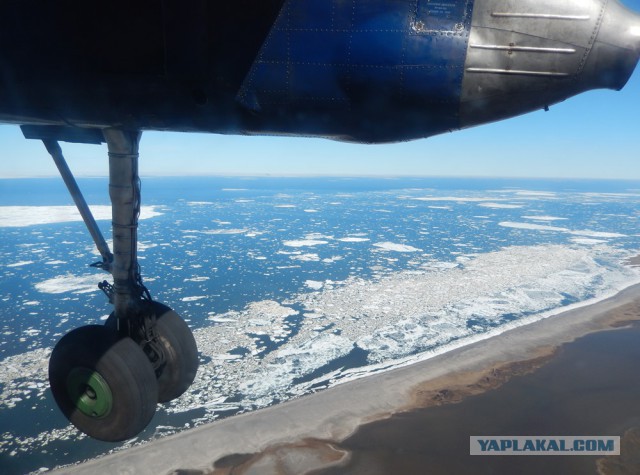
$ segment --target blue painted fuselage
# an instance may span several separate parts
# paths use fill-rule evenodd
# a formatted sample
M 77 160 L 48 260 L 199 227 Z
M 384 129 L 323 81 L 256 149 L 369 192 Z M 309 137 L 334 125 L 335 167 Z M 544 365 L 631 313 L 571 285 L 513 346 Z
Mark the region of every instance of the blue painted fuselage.
M 473 0 L 430 2 L 426 0 L 417 1 L 385 0 L 350 2 L 339 0 L 294 0 L 286 3 L 238 94 L 238 101 L 247 108 L 258 113 L 276 117 L 286 110 L 288 120 L 307 123 L 308 133 L 340 136 L 344 130 L 358 131 L 360 140 L 371 141 L 398 140 L 459 128 L 459 106 L 470 27 Z

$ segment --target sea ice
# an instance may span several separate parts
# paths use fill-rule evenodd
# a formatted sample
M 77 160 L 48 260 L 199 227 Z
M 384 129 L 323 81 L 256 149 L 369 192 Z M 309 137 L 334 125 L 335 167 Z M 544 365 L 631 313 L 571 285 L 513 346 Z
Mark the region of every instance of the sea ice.
M 7 264 L 6 267 L 21 267 L 27 265 L 33 264 L 35 262 L 33 261 L 21 261 L 10 264 Z
M 577 238 L 571 238 L 571 241 L 577 244 L 590 245 L 595 245 L 602 244 L 608 242 L 607 240 L 599 239 L 585 238 L 581 238 L 575 237 Z
M 103 276 L 94 273 L 77 276 L 70 274 L 61 275 L 35 284 L 35 288 L 42 293 L 54 294 L 58 294 L 70 292 L 78 294 L 99 291 L 97 284 L 105 280 Z
M 67 222 L 82 221 L 82 218 L 75 206 L 0 206 L 0 227 L 20 227 Z M 111 206 L 105 205 L 92 205 L 90 208 L 96 220 L 112 220 L 112 215 Z M 139 220 L 147 219 L 162 215 L 158 210 L 159 206 L 142 206 Z
M 355 237 L 344 237 L 346 238 L 341 238 L 337 239 L 338 241 L 343 242 L 355 243 L 371 241 L 370 240 L 369 238 Z
M 243 234 L 249 231 L 247 230 L 249 229 L 211 229 L 213 230 L 208 230 L 200 231 L 200 233 L 207 235 L 224 235 Z
M 310 280 L 306 280 L 305 283 L 305 285 L 309 288 L 313 290 L 319 290 L 323 287 L 324 283 L 319 281 Z
M 510 222 L 505 221 L 499 223 L 500 226 L 505 227 L 517 229 L 523 229 L 543 231 L 548 231 L 568 233 L 570 230 L 566 228 L 542 225 L 530 223 L 526 223 Z
M 306 254 L 292 255 L 291 254 L 290 259 L 305 262 L 316 262 L 320 261 L 320 258 L 318 254 L 314 253 L 304 253 Z
M 458 203 L 478 203 L 490 201 L 494 201 L 497 199 L 494 197 L 491 198 L 487 197 L 462 197 L 448 196 L 444 197 L 434 196 L 427 197 L 422 197 L 412 198 L 412 200 L 418 201 L 433 202 L 437 202 L 448 201 Z
M 523 219 L 527 219 L 539 221 L 550 221 L 563 220 L 567 220 L 568 218 L 549 216 L 545 216 L 541 215 L 539 216 L 522 216 Z
M 206 296 L 189 296 L 181 298 L 181 301 L 186 302 L 191 302 L 201 300 L 207 298 Z
M 341 282 L 327 282 L 313 292 L 304 291 L 285 306 L 273 301 L 255 302 L 242 311 L 210 317 L 219 323 L 213 327 L 195 330 L 202 356 L 210 356 L 213 362 L 202 365 L 202 374 L 196 381 L 197 391 L 186 397 L 185 407 L 205 406 L 208 392 L 213 391 L 238 395 L 240 407 L 260 406 L 309 391 L 310 385 L 304 378 L 357 347 L 367 351 L 369 362 L 391 367 L 392 360 L 473 338 L 503 323 L 503 315 L 525 315 L 557 307 L 568 294 L 578 299 L 603 292 L 636 274 L 630 268 L 612 264 L 620 252 L 607 247 L 572 248 L 558 244 L 526 247 L 510 247 L 496 252 L 466 256 L 467 260 L 454 263 L 430 263 L 429 270 L 390 273 L 373 279 L 351 278 Z M 333 385 L 344 379 L 380 370 L 379 365 L 355 370 L 328 370 L 326 377 L 317 374 L 311 379 L 318 385 Z M 298 313 L 288 305 L 302 306 L 304 317 L 293 335 L 284 318 Z M 281 342 L 273 352 L 261 347 L 258 337 Z M 241 359 L 228 352 L 235 348 L 246 348 Z M 320 282 L 310 281 L 311 288 L 320 286 Z M 180 411 L 181 404 L 170 410 Z
M 303 240 L 295 240 L 283 241 L 283 245 L 290 247 L 311 247 L 319 245 L 323 245 L 329 242 L 325 240 L 315 239 L 305 239 Z
M 485 203 L 481 203 L 477 206 L 488 208 L 497 209 L 514 209 L 523 208 L 524 206 L 525 205 L 513 204 L 506 204 L 491 202 L 487 202 Z
M 515 194 L 519 196 L 530 197 L 552 198 L 556 198 L 557 197 L 557 193 L 553 192 L 539 191 L 523 190 L 515 190 Z
M 581 236 L 599 238 L 614 238 L 625 237 L 625 234 L 607 232 L 603 232 L 588 230 L 573 230 L 566 228 L 529 223 L 509 222 L 505 221 L 499 223 L 500 226 L 509 228 L 533 230 L 558 232 Z
M 422 250 L 408 245 L 389 242 L 379 242 L 372 245 L 382 250 L 391 251 L 406 253 L 418 252 Z

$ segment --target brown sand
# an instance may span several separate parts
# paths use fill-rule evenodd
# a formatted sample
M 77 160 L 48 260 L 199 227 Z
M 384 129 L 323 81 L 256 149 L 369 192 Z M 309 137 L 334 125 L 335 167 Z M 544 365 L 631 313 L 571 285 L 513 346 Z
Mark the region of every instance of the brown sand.
M 541 346 L 532 351 L 526 359 L 499 363 L 492 367 L 483 369 L 479 371 L 455 372 L 442 377 L 427 381 L 415 388 L 411 408 L 427 407 L 449 403 L 457 403 L 467 397 L 482 393 L 499 387 L 513 377 L 531 373 L 551 361 L 560 346 Z M 599 326 L 591 331 L 628 327 L 640 318 L 640 295 L 637 300 L 621 305 L 612 310 L 605 313 L 598 319 Z M 561 343 L 571 342 L 573 339 L 567 339 Z M 576 335 L 577 338 L 584 335 Z
M 640 318 L 640 285 L 629 288 L 612 298 L 593 305 L 578 308 L 464 347 L 413 365 L 348 383 L 302 398 L 262 410 L 222 420 L 75 467 L 65 469 L 65 473 L 101 473 L 107 466 L 109 473 L 180 473 L 184 474 L 211 473 L 217 475 L 238 474 L 371 473 L 378 460 L 361 455 L 368 450 L 348 445 L 366 428 L 366 423 L 385 424 L 399 418 L 409 421 L 414 420 L 418 411 L 450 410 L 438 423 L 439 427 L 452 427 L 447 421 L 464 420 L 459 414 L 467 414 L 467 401 L 474 401 L 491 394 L 497 394 L 513 382 L 533 377 L 560 360 L 558 348 L 584 335 L 622 326 Z M 531 393 L 537 395 L 529 401 L 535 406 L 546 383 L 539 382 L 534 386 L 516 391 L 516 396 Z M 463 446 L 449 445 L 449 458 L 462 460 L 461 453 L 468 454 L 468 437 L 466 433 Z M 405 458 L 395 458 L 394 473 L 425 473 L 409 466 L 402 470 Z M 519 413 L 517 396 L 515 402 L 505 425 Z M 596 384 L 588 388 L 591 395 L 597 395 L 600 388 Z M 550 385 L 560 389 L 565 385 L 560 378 Z M 545 459 L 549 457 L 519 457 L 523 459 Z M 609 469 L 605 461 L 600 463 L 603 471 Z M 510 457 L 483 457 L 483 459 L 504 459 Z M 621 334 L 632 330 L 619 330 L 611 333 Z M 431 432 L 431 437 L 439 437 L 438 432 Z M 463 464 L 456 467 L 465 473 Z M 437 470 L 433 473 L 456 473 Z M 374 446 L 367 453 L 375 453 Z M 391 450 L 403 450 L 402 446 Z
M 327 468 L 314 473 L 321 475 L 353 474 L 380 475 L 389 473 L 479 475 L 515 473 L 522 475 L 556 474 L 602 474 L 640 474 L 640 455 L 637 436 L 640 425 L 640 381 L 637 364 L 640 358 L 640 325 L 623 329 L 593 333 L 561 347 L 545 365 L 527 374 L 514 374 L 497 389 L 462 399 L 455 404 L 443 404 L 396 414 L 389 419 L 364 425 L 335 447 L 351 454 L 348 460 L 338 469 Z M 583 454 L 576 456 L 485 456 L 469 456 L 469 437 L 473 435 L 516 435 L 531 436 L 554 435 L 590 435 L 623 436 L 621 456 L 598 457 Z

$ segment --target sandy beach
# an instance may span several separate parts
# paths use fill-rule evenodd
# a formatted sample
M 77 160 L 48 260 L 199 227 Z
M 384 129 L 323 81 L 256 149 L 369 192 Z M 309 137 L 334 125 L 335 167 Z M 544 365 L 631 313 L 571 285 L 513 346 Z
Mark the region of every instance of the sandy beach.
M 347 383 L 279 405 L 222 420 L 76 466 L 63 468 L 59 473 L 170 474 L 241 474 L 368 473 L 431 473 L 481 473 L 472 466 L 481 462 L 489 473 L 501 473 L 506 470 L 522 473 L 567 473 L 575 468 L 558 461 L 573 458 L 580 468 L 591 467 L 594 473 L 622 473 L 636 461 L 638 433 L 632 428 L 640 425 L 640 413 L 634 391 L 640 391 L 636 365 L 624 364 L 631 348 L 636 348 L 640 332 L 632 323 L 640 318 L 640 285 L 635 285 L 606 300 L 574 309 L 463 347 L 415 364 Z M 617 394 L 633 397 L 616 405 L 616 423 L 601 430 L 615 431 L 599 435 L 623 435 L 623 454 L 616 459 L 597 460 L 593 457 L 555 457 L 555 461 L 523 471 L 520 466 L 492 466 L 488 459 L 512 459 L 508 457 L 469 458 L 468 436 L 482 432 L 509 435 L 503 430 L 561 431 L 556 436 L 590 428 L 579 425 L 541 426 L 534 423 L 540 401 L 549 401 L 546 410 L 555 415 L 554 405 L 567 406 L 567 396 L 561 391 L 551 395 L 546 392 L 566 387 L 569 376 L 578 374 L 572 365 L 580 351 L 595 358 L 597 370 L 587 371 L 585 377 L 593 377 L 593 384 L 576 391 L 598 406 L 612 403 L 599 393 L 610 386 L 596 375 L 618 374 Z M 473 407 L 487 397 L 483 411 L 491 412 L 508 404 L 510 417 L 500 420 L 492 416 L 465 427 L 480 410 Z M 601 359 L 591 348 L 619 348 L 619 359 Z M 447 433 L 461 444 L 446 443 L 444 451 L 434 448 L 433 441 L 446 440 Z M 528 425 L 513 426 L 516 414 L 532 414 Z M 423 419 L 430 431 L 416 433 L 415 422 Z M 583 418 L 589 420 L 592 410 L 578 403 Z M 429 458 L 432 451 L 441 451 L 440 459 Z M 551 457 L 519 457 L 525 461 Z M 405 441 L 398 433 L 411 436 Z M 456 463 L 446 467 L 447 459 Z M 606 410 L 601 419 L 608 421 Z M 549 367 L 551 375 L 543 376 Z

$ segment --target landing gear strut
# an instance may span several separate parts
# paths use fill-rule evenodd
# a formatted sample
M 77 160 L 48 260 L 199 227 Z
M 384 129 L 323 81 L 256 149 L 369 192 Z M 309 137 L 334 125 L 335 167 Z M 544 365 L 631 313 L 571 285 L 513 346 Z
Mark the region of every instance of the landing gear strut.
M 133 437 L 145 428 L 155 413 L 156 403 L 171 401 L 185 392 L 194 380 L 198 365 L 197 347 L 189 327 L 171 308 L 154 301 L 142 282 L 137 257 L 137 232 L 140 209 L 140 180 L 138 174 L 138 148 L 141 132 L 107 128 L 102 131 L 109 153 L 109 192 L 112 204 L 113 254 L 109 249 L 65 161 L 57 142 L 45 127 L 36 131 L 54 160 L 104 260 L 94 265 L 113 274 L 114 285 L 103 282 L 100 286 L 115 308 L 104 326 L 91 325 L 75 329 L 64 336 L 54 348 L 49 364 L 49 377 L 53 396 L 65 416 L 81 431 L 94 438 L 106 441 L 120 441 Z

